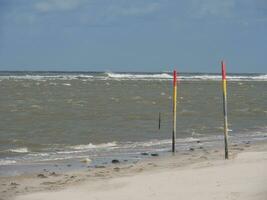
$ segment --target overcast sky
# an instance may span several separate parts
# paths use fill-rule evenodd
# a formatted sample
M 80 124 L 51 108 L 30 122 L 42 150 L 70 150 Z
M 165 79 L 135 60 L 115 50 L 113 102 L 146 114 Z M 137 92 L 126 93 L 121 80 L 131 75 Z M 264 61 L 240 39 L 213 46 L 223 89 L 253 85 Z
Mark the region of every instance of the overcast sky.
M 92 71 L 163 71 L 175 68 L 184 72 L 219 72 L 219 64 L 221 59 L 226 59 L 228 71 L 235 72 L 267 72 L 267 0 L 0 0 L 0 70 L 51 70 Z

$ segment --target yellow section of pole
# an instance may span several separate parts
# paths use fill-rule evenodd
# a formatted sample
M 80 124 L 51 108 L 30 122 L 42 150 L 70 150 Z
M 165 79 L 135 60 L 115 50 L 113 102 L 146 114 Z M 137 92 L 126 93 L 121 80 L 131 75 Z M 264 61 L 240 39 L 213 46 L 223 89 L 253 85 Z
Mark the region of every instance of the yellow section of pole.
M 174 69 L 173 76 L 173 125 L 172 142 L 172 152 L 175 153 L 175 149 L 176 135 L 176 120 L 177 104 L 177 74 L 175 70 Z
M 224 61 L 221 62 L 222 72 L 222 79 L 223 95 L 223 105 L 224 121 L 224 135 L 225 151 L 225 159 L 227 159 L 229 158 L 228 149 L 228 124 L 227 107 L 227 88 L 226 71 L 226 67 Z

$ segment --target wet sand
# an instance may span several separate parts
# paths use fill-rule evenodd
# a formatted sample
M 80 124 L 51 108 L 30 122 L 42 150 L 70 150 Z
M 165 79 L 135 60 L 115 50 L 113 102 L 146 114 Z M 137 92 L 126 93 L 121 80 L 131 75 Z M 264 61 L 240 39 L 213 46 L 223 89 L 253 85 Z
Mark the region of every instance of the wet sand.
M 264 200 L 267 199 L 267 146 L 266 142 L 262 142 L 239 145 L 232 145 L 230 149 L 230 160 L 225 161 L 222 149 L 207 149 L 203 148 L 191 149 L 186 152 L 179 152 L 174 156 L 171 155 L 162 157 L 154 156 L 146 159 L 135 164 L 129 163 L 123 164 L 117 163 L 106 166 L 99 166 L 78 171 L 64 172 L 56 173 L 46 170 L 36 174 L 24 175 L 9 177 L 1 177 L 0 194 L 0 199 L 14 199 L 19 200 L 44 199 L 48 200 L 64 198 L 65 200 L 74 199 L 171 199 L 260 199 Z

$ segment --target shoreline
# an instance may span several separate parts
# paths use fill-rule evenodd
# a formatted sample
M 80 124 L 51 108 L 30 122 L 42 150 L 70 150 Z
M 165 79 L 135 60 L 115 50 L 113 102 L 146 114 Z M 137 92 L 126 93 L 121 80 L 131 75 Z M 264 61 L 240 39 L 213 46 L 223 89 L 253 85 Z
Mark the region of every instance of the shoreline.
M 164 139 L 160 140 L 155 139 L 141 142 L 122 143 L 112 142 L 112 146 L 104 149 L 99 148 L 99 152 L 97 145 L 88 144 L 92 146 L 97 146 L 94 148 L 88 148 L 87 145 L 76 145 L 76 147 L 84 149 L 73 150 L 65 149 L 42 153 L 31 151 L 22 154 L 18 153 L 17 158 L 13 159 L 10 156 L 9 160 L 0 160 L 4 162 L 14 162 L 14 164 L 0 165 L 0 177 L 18 176 L 27 174 L 40 173 L 44 170 L 46 170 L 58 173 L 65 172 L 78 171 L 88 167 L 93 168 L 100 165 L 107 166 L 111 164 L 113 159 L 118 160 L 122 163 L 128 164 L 129 163 L 135 163 L 153 156 L 168 156 L 170 151 L 171 140 Z M 177 152 L 182 153 L 193 151 L 197 149 L 209 150 L 219 148 L 224 148 L 222 142 L 223 138 L 218 138 L 221 136 L 215 135 L 214 136 L 198 137 L 197 138 L 191 137 L 179 138 L 176 142 Z M 246 133 L 244 134 L 235 134 L 235 136 L 230 136 L 230 143 L 234 146 L 253 143 L 267 140 L 267 135 L 262 133 L 250 135 Z M 98 144 L 100 145 L 110 145 L 110 142 Z
M 61 191 L 69 188 L 76 187 L 80 185 L 89 184 L 93 182 L 100 182 L 104 180 L 112 180 L 121 177 L 128 177 L 135 176 L 139 174 L 147 173 L 162 172 L 175 169 L 179 170 L 183 170 L 194 167 L 206 167 L 211 165 L 211 163 L 221 162 L 225 163 L 223 149 L 213 148 L 211 149 L 201 148 L 181 152 L 177 152 L 173 157 L 170 152 L 168 155 L 151 157 L 147 158 L 136 163 L 126 163 L 112 164 L 105 166 L 100 165 L 93 168 L 92 167 L 86 168 L 83 170 L 63 171 L 60 173 L 46 170 L 40 173 L 36 173 L 24 175 L 4 177 L 0 177 L 1 182 L 0 189 L 0 199 L 3 200 L 16 199 L 17 196 L 33 194 L 37 192 L 42 192 Z M 230 146 L 230 161 L 234 161 L 238 154 L 242 152 L 267 152 L 267 148 L 266 141 L 258 141 L 250 144 L 234 145 L 236 144 Z

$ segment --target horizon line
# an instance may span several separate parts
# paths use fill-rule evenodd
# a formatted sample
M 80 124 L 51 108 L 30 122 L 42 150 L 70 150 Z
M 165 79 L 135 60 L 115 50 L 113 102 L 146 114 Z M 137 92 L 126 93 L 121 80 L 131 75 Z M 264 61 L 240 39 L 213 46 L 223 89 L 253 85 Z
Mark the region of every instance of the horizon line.
M 38 73 L 46 73 L 44 72 L 53 73 L 134 73 L 138 74 L 143 73 L 149 73 L 153 74 L 158 73 L 171 73 L 174 71 L 113 71 L 109 70 L 103 71 L 99 71 L 91 70 L 93 71 L 85 70 L 0 70 L 0 73 L 16 73 L 14 72 L 25 73 L 29 72 Z M 180 72 L 176 70 L 178 73 L 179 74 L 194 74 L 192 73 L 201 74 L 221 74 L 221 72 L 220 71 L 216 72 L 188 72 L 184 71 Z M 229 72 L 226 74 L 267 74 L 267 72 Z

